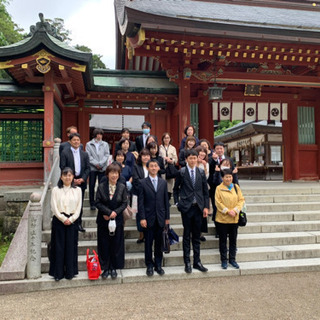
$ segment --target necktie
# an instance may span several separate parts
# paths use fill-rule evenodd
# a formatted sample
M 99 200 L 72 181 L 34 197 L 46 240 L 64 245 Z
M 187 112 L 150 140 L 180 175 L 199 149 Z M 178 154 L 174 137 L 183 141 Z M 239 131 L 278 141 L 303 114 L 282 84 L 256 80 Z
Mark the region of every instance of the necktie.
M 152 179 L 153 185 L 156 192 L 157 190 L 157 183 L 156 179 Z
M 192 168 L 191 173 L 191 179 L 193 187 L 195 187 L 195 180 L 194 171 Z
M 219 165 L 221 163 L 222 159 L 221 155 L 219 158 Z

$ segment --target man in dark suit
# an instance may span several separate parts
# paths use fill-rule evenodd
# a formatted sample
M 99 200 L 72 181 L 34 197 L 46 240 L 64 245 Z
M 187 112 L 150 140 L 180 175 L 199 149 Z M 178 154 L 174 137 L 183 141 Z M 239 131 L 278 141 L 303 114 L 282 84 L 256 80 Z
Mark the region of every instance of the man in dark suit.
M 166 224 L 169 224 L 169 219 L 170 215 L 169 210 L 169 204 L 166 181 L 157 176 L 158 172 L 160 168 L 158 163 L 155 159 L 151 159 L 147 164 L 149 175 L 148 177 L 141 180 L 140 183 L 138 199 L 138 213 L 141 225 L 143 229 L 145 240 L 145 263 L 147 267 L 146 275 L 153 276 L 154 270 L 161 276 L 165 273 L 162 267 L 162 263 L 163 255 L 161 246 L 162 240 L 162 233 Z M 154 252 L 155 260 L 152 259 L 152 247 L 154 241 Z
M 144 122 L 143 122 L 141 126 L 143 134 L 139 136 L 137 136 L 135 142 L 138 153 L 144 148 L 146 147 L 146 141 L 148 137 L 150 134 L 151 127 L 151 123 L 146 121 Z
M 61 156 L 62 152 L 65 148 L 70 148 L 71 146 L 69 139 L 70 134 L 75 133 L 77 133 L 77 127 L 73 126 L 71 126 L 66 129 L 66 132 L 68 139 L 67 141 L 61 143 L 59 147 L 59 156 Z M 84 145 L 80 144 L 80 147 L 83 151 L 83 146 Z
M 180 170 L 175 182 L 174 189 L 173 188 L 174 199 L 178 209 L 181 213 L 184 230 L 183 233 L 183 253 L 186 273 L 191 273 L 192 271 L 190 259 L 190 234 L 192 235 L 193 257 L 193 267 L 205 273 L 208 269 L 203 266 L 200 259 L 200 238 L 202 221 L 202 217 L 207 217 L 209 209 L 209 196 L 207 183 L 205 174 L 203 170 L 196 167 L 198 155 L 197 151 L 192 149 L 186 151 L 186 159 L 187 165 Z
M 80 215 L 78 219 L 79 231 L 85 232 L 85 229 L 83 229 L 82 224 L 83 202 L 85 190 L 87 186 L 87 179 L 90 172 L 90 165 L 88 153 L 80 149 L 81 140 L 80 142 L 80 136 L 78 133 L 74 133 L 69 135 L 69 139 L 71 147 L 70 148 L 66 148 L 62 151 L 60 159 L 60 169 L 62 170 L 67 167 L 70 167 L 73 171 L 75 175 L 74 181 L 75 185 L 79 186 L 82 190 L 82 205 Z

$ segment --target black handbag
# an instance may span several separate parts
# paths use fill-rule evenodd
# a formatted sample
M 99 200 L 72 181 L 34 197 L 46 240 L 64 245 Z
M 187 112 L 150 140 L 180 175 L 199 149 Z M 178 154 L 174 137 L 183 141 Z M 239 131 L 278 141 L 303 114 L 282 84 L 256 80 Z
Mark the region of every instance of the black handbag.
M 172 179 L 177 177 L 179 171 L 178 170 L 174 164 L 168 163 L 167 162 L 167 166 L 165 170 L 166 179 Z M 166 149 L 166 157 L 168 157 L 168 152 Z
M 241 211 L 240 211 L 239 215 L 238 226 L 242 227 L 246 226 L 247 222 L 247 216 L 245 212 Z M 237 191 L 237 188 L 235 184 L 234 186 L 235 190 L 238 195 Z
M 162 252 L 166 253 L 170 253 L 170 241 L 168 231 L 169 231 L 169 227 L 170 226 L 166 225 L 163 230 L 162 233 Z
M 178 171 L 175 166 L 175 165 L 172 164 L 168 164 L 165 170 L 166 172 L 165 171 L 166 177 L 166 179 L 172 179 L 177 177 Z

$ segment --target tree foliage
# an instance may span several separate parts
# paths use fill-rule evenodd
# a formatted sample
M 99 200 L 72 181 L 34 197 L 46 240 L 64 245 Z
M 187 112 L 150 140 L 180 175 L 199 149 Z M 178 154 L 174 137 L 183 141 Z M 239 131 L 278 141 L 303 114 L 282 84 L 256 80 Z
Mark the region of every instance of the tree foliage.
M 214 132 L 214 137 L 219 136 L 225 133 L 225 130 L 232 127 L 241 122 L 242 121 L 237 120 L 231 121 L 223 120 L 225 121 L 220 121 L 218 124 L 218 130 L 217 128 Z
M 106 65 L 102 62 L 101 57 L 102 59 L 102 55 L 95 54 L 94 53 L 92 57 L 93 59 L 93 68 L 96 69 L 106 69 Z M 86 46 L 82 45 L 76 45 L 75 47 L 76 49 L 81 51 L 84 52 L 92 53 L 92 50 Z
M 17 24 L 14 23 L 11 17 L 6 8 L 10 1 L 6 0 L 0 0 L 0 46 L 4 46 L 7 45 L 12 44 L 21 40 L 23 37 L 22 33 L 23 29 L 18 28 Z
M 63 42 L 67 42 L 67 43 L 71 41 L 70 34 L 71 34 L 70 30 L 66 29 L 64 25 L 64 19 L 60 18 L 56 18 L 52 19 L 45 19 L 45 21 L 56 28 L 57 32 L 57 34 L 61 37 Z

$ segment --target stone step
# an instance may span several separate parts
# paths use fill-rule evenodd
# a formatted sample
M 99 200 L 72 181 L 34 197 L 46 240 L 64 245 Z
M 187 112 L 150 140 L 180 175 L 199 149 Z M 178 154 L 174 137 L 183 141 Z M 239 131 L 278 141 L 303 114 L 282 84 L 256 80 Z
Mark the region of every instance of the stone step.
M 289 202 L 285 203 L 260 203 L 250 204 L 247 208 L 247 212 L 269 212 L 280 211 L 284 212 L 293 211 L 304 211 L 308 209 L 309 210 L 314 211 L 319 209 L 320 207 L 320 202 L 300 203 L 296 203 Z
M 0 281 L 0 294 L 8 294 L 49 290 L 67 288 L 81 287 L 99 285 L 113 285 L 127 283 L 132 283 L 156 281 L 167 281 L 189 279 L 207 278 L 233 276 L 241 276 L 257 274 L 269 274 L 295 272 L 311 272 L 320 270 L 320 258 L 310 258 L 308 259 L 298 259 L 278 260 L 243 262 L 240 263 L 240 269 L 234 269 L 229 265 L 227 270 L 222 270 L 220 264 L 205 264 L 209 272 L 203 273 L 197 270 L 193 270 L 192 274 L 186 274 L 183 267 L 179 266 L 164 267 L 165 275 L 161 276 L 156 274 L 152 277 L 147 277 L 145 268 L 128 269 L 118 270 L 118 278 L 113 280 L 109 278 L 106 280 L 99 279 L 94 281 L 88 279 L 86 271 L 80 271 L 78 275 L 72 281 L 63 279 L 57 282 L 53 280 L 53 278 L 47 274 L 42 274 L 41 278 L 33 280 Z
M 250 247 L 259 247 L 291 245 L 310 244 L 320 243 L 320 231 L 315 231 L 311 232 L 299 232 L 277 233 L 270 233 L 264 234 L 260 233 L 250 234 L 239 234 L 237 243 L 239 248 Z M 135 239 L 125 239 L 125 253 L 140 253 L 144 251 L 144 243 L 137 244 Z M 78 250 L 80 255 L 85 255 L 88 247 L 91 253 L 93 249 L 97 251 L 97 240 L 88 240 L 84 241 L 79 241 Z M 206 241 L 201 243 L 201 249 L 218 249 L 218 239 L 211 235 L 205 235 Z M 180 235 L 179 239 L 180 243 L 171 246 L 171 251 L 182 251 L 182 238 Z M 42 241 L 42 257 L 47 257 L 47 243 Z
M 291 221 L 313 221 L 320 220 L 320 210 L 313 211 L 308 211 L 284 212 L 279 211 L 275 212 L 248 212 L 248 218 L 249 222 L 268 222 Z M 83 217 L 83 226 L 86 228 L 96 228 L 96 216 L 93 217 Z M 170 224 L 172 225 L 181 224 L 182 222 L 180 213 L 172 213 L 170 216 Z M 126 227 L 132 226 L 136 226 L 136 219 L 131 219 L 126 221 Z M 208 216 L 208 224 L 212 223 L 212 216 Z
M 319 194 L 315 194 L 309 195 L 310 194 L 302 195 L 297 194 L 291 195 L 273 194 L 275 195 L 259 195 L 245 196 L 245 198 L 247 205 L 250 205 L 254 203 L 276 203 L 299 202 L 303 203 L 305 202 L 309 203 L 310 202 L 318 202 L 319 200 Z
M 260 261 L 288 259 L 311 258 L 316 258 L 320 257 L 320 243 L 315 244 L 300 245 L 288 246 L 262 247 L 241 248 L 239 246 L 237 254 L 237 259 L 238 263 L 252 261 Z M 139 252 L 137 253 L 126 253 L 125 258 L 125 269 L 140 268 L 145 267 L 144 258 L 144 252 Z M 163 262 L 163 266 L 184 266 L 183 255 L 181 251 L 173 251 L 168 254 L 164 254 Z M 220 261 L 219 249 L 201 249 L 201 260 L 203 264 L 218 264 Z M 86 255 L 79 255 L 78 261 L 79 271 L 86 271 Z M 46 274 L 49 270 L 49 260 L 45 256 L 42 260 L 42 272 Z
M 320 230 L 320 220 L 315 221 L 289 221 L 269 222 L 248 222 L 247 226 L 242 228 L 241 226 L 238 230 L 239 234 L 273 233 L 277 233 L 298 232 L 304 231 L 308 232 Z M 88 240 L 97 240 L 97 227 L 87 228 L 85 233 L 79 233 L 79 241 Z M 124 231 L 125 239 L 138 239 L 139 234 L 138 233 L 136 226 L 126 226 Z M 49 242 L 51 237 L 51 231 L 47 230 L 42 232 L 42 242 Z M 179 236 L 183 236 L 183 227 L 180 223 L 179 225 L 171 225 L 174 230 Z M 213 236 L 216 232 L 213 222 L 208 222 L 208 234 Z M 249 221 L 250 221 L 250 214 L 248 217 Z
M 274 184 L 268 188 L 264 187 L 256 187 L 258 186 L 251 187 L 247 187 L 242 185 L 240 180 L 240 186 L 244 196 L 267 195 L 274 195 L 275 193 L 278 195 L 309 195 L 313 194 L 320 195 L 320 187 L 319 183 L 314 183 L 312 187 L 310 183 L 309 183 L 304 186 L 300 184 L 296 186 L 290 183 L 282 183 L 278 185 Z

